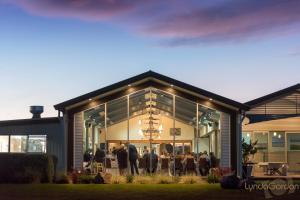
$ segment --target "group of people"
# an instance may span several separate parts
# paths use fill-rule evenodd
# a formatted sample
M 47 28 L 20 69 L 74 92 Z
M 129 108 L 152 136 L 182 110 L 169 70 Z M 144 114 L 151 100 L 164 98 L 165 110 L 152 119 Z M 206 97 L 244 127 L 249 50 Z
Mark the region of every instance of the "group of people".
M 154 173 L 157 171 L 159 164 L 159 160 L 168 159 L 168 166 L 170 169 L 170 171 L 176 173 L 173 171 L 178 169 L 174 166 L 179 164 L 175 163 L 176 159 L 180 161 L 179 165 L 180 165 L 179 171 L 185 172 L 189 169 L 188 166 L 192 164 L 194 172 L 203 176 L 208 175 L 210 168 L 214 168 L 218 167 L 218 160 L 213 152 L 207 153 L 207 151 L 202 152 L 198 154 L 196 154 L 189 152 L 185 154 L 178 154 L 174 157 L 172 153 L 163 152 L 159 157 L 152 148 L 151 153 L 145 146 L 142 156 L 140 156 L 135 146 L 131 144 L 121 144 L 119 147 L 112 150 L 112 154 L 116 156 L 118 162 L 118 166 L 120 175 L 124 175 L 128 167 L 128 162 L 130 166 L 130 170 L 132 175 L 136 174 L 139 175 L 139 168 L 142 168 L 143 171 L 147 173 Z M 140 163 L 138 168 L 138 159 Z M 187 162 L 192 161 L 192 163 Z
M 139 175 L 139 170 L 137 160 L 138 162 L 139 154 L 137 150 L 137 149 L 134 145 L 130 144 L 126 144 L 126 149 L 124 144 L 121 144 L 119 148 L 114 148 L 112 152 L 117 158 L 118 162 L 118 166 L 120 175 L 124 175 L 125 172 L 128 166 L 128 159 L 132 176 L 133 175 L 135 174 Z M 147 173 L 153 173 L 156 171 L 158 162 L 158 156 L 155 152 L 154 149 L 149 153 L 147 149 L 145 147 L 142 158 L 145 162 L 144 164 L 144 168 Z

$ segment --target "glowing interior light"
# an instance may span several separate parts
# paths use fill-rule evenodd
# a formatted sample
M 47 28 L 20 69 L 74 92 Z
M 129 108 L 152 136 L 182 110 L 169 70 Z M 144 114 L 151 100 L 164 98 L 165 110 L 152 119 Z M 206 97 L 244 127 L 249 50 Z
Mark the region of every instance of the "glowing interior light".
M 142 137 L 143 135 L 143 133 L 141 129 L 139 129 L 139 133 Z
M 279 140 L 281 137 L 280 133 L 278 136 Z
M 138 124 L 141 125 L 142 123 L 141 119 L 140 121 L 139 119 Z
M 247 133 L 247 137 L 250 137 L 250 135 L 251 134 Z
M 276 136 L 277 136 L 277 132 L 274 132 L 273 135 Z
M 161 132 L 163 128 L 162 123 L 159 127 L 159 129 Z

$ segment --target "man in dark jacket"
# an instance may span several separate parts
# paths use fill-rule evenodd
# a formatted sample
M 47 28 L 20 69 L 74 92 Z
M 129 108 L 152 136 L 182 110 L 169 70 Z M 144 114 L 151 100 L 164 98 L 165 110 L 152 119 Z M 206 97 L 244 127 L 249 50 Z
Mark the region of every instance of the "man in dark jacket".
M 158 161 L 158 157 L 154 150 L 155 149 L 152 149 L 150 154 L 149 152 L 146 157 L 146 161 L 147 173 L 155 173 L 157 169 Z
M 127 167 L 127 157 L 128 155 L 126 150 L 125 149 L 124 145 L 121 145 L 120 149 L 117 152 L 117 156 L 118 164 L 120 175 L 124 175 L 125 172 Z
M 94 160 L 99 163 L 102 163 L 103 164 L 105 160 L 105 151 L 103 149 L 97 148 L 96 152 L 95 153 Z
M 134 175 L 134 170 L 135 170 L 137 175 L 139 175 L 138 167 L 137 166 L 138 152 L 135 146 L 131 144 L 126 145 L 128 146 L 129 155 L 129 159 L 131 171 L 131 174 Z

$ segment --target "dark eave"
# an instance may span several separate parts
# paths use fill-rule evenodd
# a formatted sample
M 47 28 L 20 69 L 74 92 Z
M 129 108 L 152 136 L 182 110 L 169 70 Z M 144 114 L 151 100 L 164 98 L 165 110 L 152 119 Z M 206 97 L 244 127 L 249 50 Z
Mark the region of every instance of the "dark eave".
M 24 119 L 10 120 L 0 121 L 0 127 L 9 126 L 20 126 L 25 125 L 42 124 L 51 124 L 60 123 L 60 118 L 56 117 L 48 117 L 50 118 L 46 118 L 28 119 Z
M 262 122 L 276 120 L 281 119 L 285 119 L 293 117 L 299 117 L 300 115 L 300 114 L 288 114 L 276 115 L 278 114 L 274 115 L 270 114 L 271 115 L 258 114 L 254 114 L 256 115 L 247 115 L 247 118 L 249 118 L 249 124 L 257 123 Z
M 300 84 L 297 84 L 292 86 L 278 91 L 261 97 L 244 103 L 252 108 L 269 102 L 280 98 L 281 97 L 292 93 L 299 89 L 300 89 Z
M 215 100 L 231 106 L 242 110 L 247 110 L 250 108 L 246 105 L 238 102 L 221 96 L 205 90 L 196 87 L 185 83 L 174 79 L 160 74 L 152 71 L 149 71 L 133 77 L 116 83 L 111 85 L 80 96 L 55 105 L 54 108 L 57 110 L 64 111 L 66 107 L 76 104 L 82 101 L 85 101 L 89 99 L 106 93 L 128 85 L 147 78 L 151 79 L 156 79 L 170 84 L 180 88 L 183 88 L 190 91 L 204 96 L 208 98 L 211 98 Z

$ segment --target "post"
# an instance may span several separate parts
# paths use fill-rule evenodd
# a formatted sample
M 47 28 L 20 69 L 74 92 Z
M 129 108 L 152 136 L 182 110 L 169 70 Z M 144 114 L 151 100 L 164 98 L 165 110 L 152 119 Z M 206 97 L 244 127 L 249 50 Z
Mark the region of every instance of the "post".
M 107 160 L 106 162 L 107 154 L 108 145 L 107 140 L 107 103 L 105 103 L 104 106 L 104 124 L 105 134 L 104 138 L 105 142 L 105 158 L 104 162 L 105 168 L 104 167 L 106 173 Z
M 149 143 L 150 147 L 150 176 L 152 173 L 152 164 L 153 166 L 152 159 L 152 132 L 153 124 L 151 124 L 152 122 L 152 118 L 151 120 L 152 116 L 152 89 L 150 89 L 150 119 L 149 123 L 150 137 L 149 141 L 150 145 Z
M 196 107 L 196 142 L 197 156 L 196 169 L 199 169 L 199 161 L 198 163 L 199 159 L 199 105 L 197 102 Z M 195 171 L 198 172 L 198 170 Z
M 129 126 L 130 114 L 129 110 L 130 108 L 129 95 L 127 95 L 127 167 L 128 165 L 127 170 L 129 175 L 130 171 L 130 167 L 129 164 L 130 166 L 129 159 L 129 138 L 130 140 L 129 135 L 130 128 Z
M 174 162 L 173 167 L 174 173 L 173 171 L 175 177 L 176 175 L 176 167 L 175 162 L 176 158 L 175 151 L 175 136 L 176 132 L 175 127 L 176 123 L 175 125 L 175 95 L 173 95 L 173 154 Z

